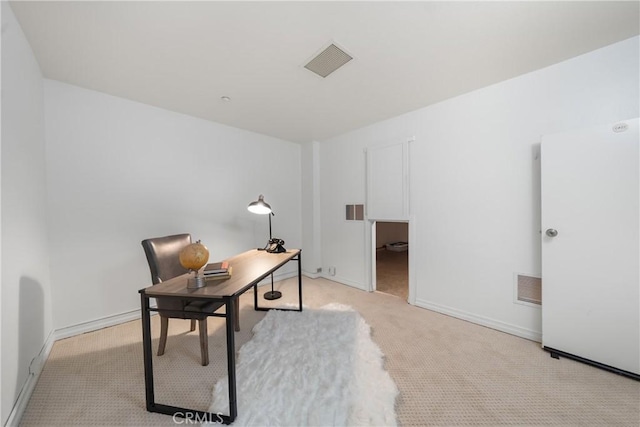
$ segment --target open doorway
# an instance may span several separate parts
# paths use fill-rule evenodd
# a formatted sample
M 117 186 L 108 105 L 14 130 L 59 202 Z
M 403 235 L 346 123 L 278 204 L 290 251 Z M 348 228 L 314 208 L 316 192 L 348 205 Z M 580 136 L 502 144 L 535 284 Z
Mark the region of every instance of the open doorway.
M 376 222 L 376 230 L 375 234 L 376 238 L 376 264 L 375 268 L 376 280 L 376 290 L 382 292 L 397 296 L 408 301 L 409 285 L 409 265 L 408 261 L 409 257 L 409 242 L 408 223 L 404 222 Z

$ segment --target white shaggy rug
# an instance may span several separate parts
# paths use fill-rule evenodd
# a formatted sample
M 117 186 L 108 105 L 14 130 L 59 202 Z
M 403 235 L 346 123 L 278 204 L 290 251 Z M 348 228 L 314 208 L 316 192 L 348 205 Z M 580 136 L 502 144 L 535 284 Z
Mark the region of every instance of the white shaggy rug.
M 271 310 L 253 329 L 254 337 L 239 350 L 236 367 L 238 414 L 233 426 L 396 426 L 395 399 L 398 393 L 397 387 L 383 366 L 383 356 L 379 348 L 370 338 L 370 327 L 359 314 L 348 306 L 331 304 L 318 310 L 306 309 L 302 312 Z M 215 384 L 211 413 L 228 413 L 228 377 Z

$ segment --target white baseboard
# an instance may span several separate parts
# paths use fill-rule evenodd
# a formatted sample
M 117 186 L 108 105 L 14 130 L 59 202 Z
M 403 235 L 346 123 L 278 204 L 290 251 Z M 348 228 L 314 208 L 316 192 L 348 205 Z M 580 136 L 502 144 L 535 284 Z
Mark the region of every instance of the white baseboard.
M 365 289 L 362 284 L 348 279 L 343 278 L 339 276 L 333 276 L 326 274 L 320 274 L 320 276 L 318 276 L 328 280 L 336 282 L 352 287 L 356 288 L 360 290 L 368 291 L 368 289 Z
M 140 309 L 136 309 L 130 311 L 115 315 L 104 317 L 72 326 L 54 330 L 49 335 L 45 341 L 39 353 L 30 364 L 29 371 L 29 375 L 20 392 L 5 425 L 8 426 L 18 426 L 46 361 L 48 358 L 55 341 L 81 334 L 94 331 L 141 318 Z M 153 312 L 150 314 L 154 315 L 157 313 Z
M 303 276 L 308 277 L 312 279 L 316 279 L 317 278 L 322 277 L 321 273 L 304 271 L 304 269 L 302 272 Z
M 542 332 L 531 330 L 490 318 L 478 315 L 427 301 L 416 299 L 416 306 L 464 320 L 483 326 L 523 338 L 538 342 L 542 342 Z
M 31 373 L 24 384 L 10 413 L 5 425 L 11 427 L 19 425 L 22 417 L 38 380 L 40 372 L 36 373 Z
M 97 319 L 71 326 L 55 330 L 55 341 L 66 338 L 116 325 L 141 318 L 141 314 L 140 309 L 135 309 L 130 311 Z M 157 313 L 151 312 L 152 316 Z
M 52 348 L 55 341 L 55 331 L 51 331 L 45 341 L 39 353 L 32 361 L 29 367 L 29 374 L 19 393 L 7 420 L 5 426 L 18 426 L 32 394 L 37 383 L 39 376 Z

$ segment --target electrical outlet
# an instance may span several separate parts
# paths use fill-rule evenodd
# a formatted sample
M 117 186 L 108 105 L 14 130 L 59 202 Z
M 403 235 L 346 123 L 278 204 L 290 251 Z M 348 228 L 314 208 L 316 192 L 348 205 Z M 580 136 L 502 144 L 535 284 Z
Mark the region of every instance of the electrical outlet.
M 336 272 L 336 267 L 334 266 L 332 266 L 328 268 L 328 271 L 329 275 L 334 276 L 335 276 Z

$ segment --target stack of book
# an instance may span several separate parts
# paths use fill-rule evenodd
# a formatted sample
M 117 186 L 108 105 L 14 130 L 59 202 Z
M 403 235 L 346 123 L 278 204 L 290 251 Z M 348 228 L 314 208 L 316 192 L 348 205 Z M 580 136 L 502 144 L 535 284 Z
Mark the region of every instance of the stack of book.
M 232 268 L 227 261 L 221 261 L 223 262 L 211 263 L 206 265 L 203 271 L 203 275 L 206 280 L 224 280 L 230 278 L 232 273 Z

